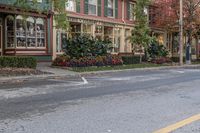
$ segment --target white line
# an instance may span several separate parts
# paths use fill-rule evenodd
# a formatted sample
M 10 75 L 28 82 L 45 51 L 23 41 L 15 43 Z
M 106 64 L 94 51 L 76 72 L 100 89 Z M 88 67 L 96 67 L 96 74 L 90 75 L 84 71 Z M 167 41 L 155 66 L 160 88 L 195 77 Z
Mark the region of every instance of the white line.
M 83 77 L 81 77 L 83 81 L 84 84 L 88 84 L 88 81 Z

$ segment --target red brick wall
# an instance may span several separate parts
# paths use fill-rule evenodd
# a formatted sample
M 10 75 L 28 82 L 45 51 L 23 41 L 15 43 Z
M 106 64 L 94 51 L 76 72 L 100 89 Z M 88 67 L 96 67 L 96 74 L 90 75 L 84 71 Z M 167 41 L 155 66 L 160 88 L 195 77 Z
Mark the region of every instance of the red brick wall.
M 84 14 L 84 0 L 81 0 L 80 3 L 80 13 L 71 12 L 67 12 L 69 13 L 69 15 L 76 17 L 86 17 L 88 19 L 104 20 L 110 22 L 114 22 L 123 23 L 122 16 L 123 16 L 122 11 L 123 2 L 122 0 L 118 0 L 118 18 L 116 19 L 117 18 L 113 18 L 105 17 L 104 14 L 104 0 L 102 0 L 101 5 L 102 3 L 101 10 L 101 16 L 96 16 L 92 15 Z M 124 0 L 125 2 L 124 14 L 124 18 L 126 23 L 127 23 L 131 24 L 134 23 L 128 20 L 127 19 L 127 4 L 126 0 Z

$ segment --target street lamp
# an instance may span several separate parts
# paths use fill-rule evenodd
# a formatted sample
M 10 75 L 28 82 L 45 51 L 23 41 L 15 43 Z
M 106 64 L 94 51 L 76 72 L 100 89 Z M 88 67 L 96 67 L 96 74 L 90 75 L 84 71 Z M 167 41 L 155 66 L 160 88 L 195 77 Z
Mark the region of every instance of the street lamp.
M 179 63 L 182 67 L 183 63 L 183 0 L 180 0 L 180 37 L 179 52 Z

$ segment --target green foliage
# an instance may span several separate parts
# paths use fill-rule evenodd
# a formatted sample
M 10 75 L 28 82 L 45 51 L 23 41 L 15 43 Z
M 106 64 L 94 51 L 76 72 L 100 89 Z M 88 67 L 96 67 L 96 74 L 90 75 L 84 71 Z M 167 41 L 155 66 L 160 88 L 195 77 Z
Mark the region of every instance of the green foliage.
M 15 68 L 36 68 L 37 64 L 37 62 L 35 58 L 33 57 L 27 57 L 11 56 L 0 56 L 0 68 L 8 67 Z
M 24 10 L 24 16 L 26 16 L 25 14 L 27 11 L 34 10 L 41 14 L 45 14 L 54 13 L 54 18 L 56 25 L 57 28 L 60 28 L 64 30 L 67 30 L 68 27 L 67 14 L 65 7 L 65 3 L 69 0 L 48 0 L 42 1 L 48 6 L 44 8 L 40 8 L 42 7 L 39 5 L 43 3 L 38 3 L 37 0 L 31 0 L 33 1 L 25 0 L 16 0 L 16 3 L 15 1 L 14 6 L 20 8 L 22 10 Z
M 150 57 L 154 59 L 154 58 L 165 57 L 169 54 L 169 52 L 165 46 L 164 45 L 160 45 L 156 42 L 152 43 L 151 43 L 148 49 L 148 53 Z
M 129 64 L 139 64 L 140 62 L 140 57 L 138 56 L 122 56 L 123 63 L 126 65 Z
M 140 51 L 144 48 L 145 52 L 147 48 L 150 43 L 154 38 L 150 36 L 150 30 L 148 26 L 148 20 L 147 15 L 146 15 L 144 10 L 146 9 L 149 4 L 150 1 L 148 0 L 138 0 L 135 7 L 134 12 L 136 19 L 134 29 L 132 31 L 132 36 L 130 38 L 133 46 L 134 48 L 134 44 L 135 45 L 139 46 L 141 50 Z M 139 52 L 141 53 L 143 52 L 141 52 Z
M 82 57 L 95 56 L 102 56 L 107 55 L 108 50 L 110 49 L 111 43 L 109 40 L 99 40 L 90 36 L 86 35 L 79 35 L 81 36 L 76 36 L 72 38 L 63 41 L 67 41 L 64 44 L 63 48 L 65 52 L 65 54 L 78 59 Z

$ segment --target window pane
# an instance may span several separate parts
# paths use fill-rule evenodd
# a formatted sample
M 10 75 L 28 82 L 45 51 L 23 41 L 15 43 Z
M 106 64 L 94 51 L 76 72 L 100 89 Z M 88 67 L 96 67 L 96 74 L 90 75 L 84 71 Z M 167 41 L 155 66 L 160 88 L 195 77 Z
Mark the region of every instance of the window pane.
M 37 42 L 37 47 L 45 47 L 45 33 L 44 20 L 42 18 L 38 18 L 37 20 L 36 18 L 36 28 Z
M 114 11 L 113 8 L 113 3 L 114 5 L 113 0 L 108 0 L 108 16 L 113 17 L 114 12 L 113 14 Z
M 89 3 L 88 8 L 88 12 L 89 14 L 93 14 L 96 15 L 96 5 L 90 5 Z
M 89 0 L 88 3 L 93 5 L 97 5 L 97 0 Z
M 24 18 L 21 16 L 17 16 L 16 19 L 16 33 L 17 47 L 26 47 L 26 26 Z
M 73 0 L 68 0 L 66 3 L 65 8 L 66 6 L 66 10 L 71 11 L 76 11 L 76 2 Z
M 36 47 L 36 41 L 35 26 L 35 22 L 34 18 L 30 17 L 28 18 L 27 19 L 27 35 L 26 33 L 27 37 L 27 47 Z
M 7 36 L 7 47 L 9 48 L 10 47 L 14 47 L 14 37 L 15 39 L 14 32 L 14 17 L 12 16 L 8 16 L 6 20 L 7 26 L 7 32 L 6 30 Z

